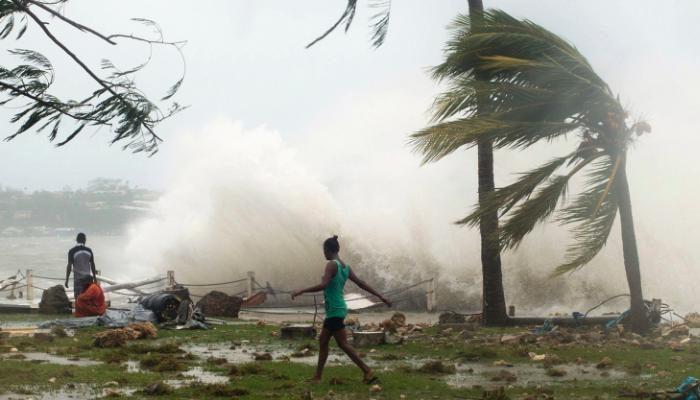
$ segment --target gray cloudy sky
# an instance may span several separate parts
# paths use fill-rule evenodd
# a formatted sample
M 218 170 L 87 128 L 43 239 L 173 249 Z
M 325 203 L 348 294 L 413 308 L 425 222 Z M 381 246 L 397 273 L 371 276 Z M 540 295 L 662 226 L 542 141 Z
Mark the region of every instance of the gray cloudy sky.
M 208 0 L 196 3 L 176 0 L 100 0 L 71 0 L 64 11 L 67 15 L 105 32 L 144 32 L 128 19 L 134 16 L 155 19 L 162 27 L 168 39 L 189 41 L 184 50 L 187 60 L 187 78 L 177 100 L 193 107 L 160 127 L 159 132 L 166 141 L 158 155 L 151 159 L 108 146 L 108 132 L 85 133 L 68 147 L 56 149 L 42 135 L 26 134 L 14 141 L 0 143 L 0 185 L 33 189 L 43 188 L 80 187 L 90 178 L 101 176 L 123 178 L 142 186 L 161 188 L 167 187 L 169 166 L 168 143 L 185 131 L 196 131 L 219 117 L 239 121 L 250 128 L 264 123 L 291 141 L 324 120 L 324 126 L 332 126 L 333 114 L 388 92 L 419 101 L 381 103 L 371 117 L 383 125 L 382 115 L 404 107 L 407 113 L 421 114 L 409 131 L 420 128 L 426 120 L 425 111 L 437 90 L 424 71 L 439 62 L 448 22 L 458 13 L 466 10 L 466 0 L 395 0 L 389 34 L 385 47 L 373 51 L 368 44 L 367 20 L 370 10 L 360 5 L 358 18 L 347 36 L 338 31 L 309 51 L 303 45 L 327 28 L 344 8 L 344 0 L 296 1 L 274 1 Z M 522 1 L 484 0 L 487 7 L 502 8 L 517 16 L 530 18 L 575 43 L 635 112 L 649 119 L 655 132 L 641 142 L 638 150 L 647 165 L 643 179 L 651 185 L 674 178 L 678 171 L 697 173 L 694 150 L 699 141 L 694 116 L 700 106 L 697 95 L 700 54 L 696 45 L 700 32 L 700 2 L 694 1 Z M 105 56 L 124 66 L 133 65 L 146 56 L 147 48 L 126 43 L 114 49 L 87 35 L 64 28 L 55 20 L 50 25 L 77 53 L 95 65 Z M 57 93 L 77 97 L 94 86 L 33 27 L 28 34 L 21 42 L 2 41 L 5 48 L 38 48 L 50 56 L 57 69 Z M 171 51 L 158 51 L 148 73 L 142 75 L 141 85 L 156 96 L 178 77 L 178 60 Z M 14 127 L 7 122 L 12 110 L 0 111 L 2 133 L 11 133 Z

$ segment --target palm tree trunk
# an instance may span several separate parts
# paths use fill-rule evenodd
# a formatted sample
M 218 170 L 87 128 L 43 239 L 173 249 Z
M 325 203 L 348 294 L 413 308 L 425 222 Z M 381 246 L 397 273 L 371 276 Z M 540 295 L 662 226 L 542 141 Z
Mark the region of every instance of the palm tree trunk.
M 506 312 L 506 307 L 502 279 L 500 248 L 497 237 L 498 223 L 498 215 L 496 210 L 482 217 L 480 221 L 481 254 L 483 285 L 482 290 L 482 319 L 484 325 L 506 325 L 508 318 Z M 485 140 L 478 143 L 478 191 L 480 204 L 484 202 L 486 198 L 495 189 L 493 159 L 493 146 L 491 140 Z M 477 29 L 483 18 L 483 5 L 482 0 L 468 0 L 470 17 L 472 16 L 473 29 Z M 478 100 L 477 113 L 488 106 L 488 99 L 484 98 Z M 476 73 L 476 79 L 485 79 L 483 75 Z
M 643 298 L 639 260 L 632 212 L 631 199 L 626 172 L 626 156 L 624 153 L 615 180 L 615 189 L 620 215 L 623 250 L 624 264 L 631 297 L 630 313 L 624 325 L 635 332 L 643 333 L 649 329 L 650 323 L 646 314 L 646 309 Z

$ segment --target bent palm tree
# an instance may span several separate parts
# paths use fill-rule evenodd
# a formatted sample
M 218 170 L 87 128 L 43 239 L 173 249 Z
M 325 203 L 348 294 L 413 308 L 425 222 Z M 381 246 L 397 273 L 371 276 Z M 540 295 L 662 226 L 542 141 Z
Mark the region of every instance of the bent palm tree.
M 496 149 L 509 147 L 523 149 L 543 140 L 548 141 L 571 134 L 580 136 L 580 144 L 573 152 L 554 159 L 531 171 L 521 174 L 516 183 L 497 189 L 459 224 L 477 225 L 486 214 L 497 212 L 507 217 L 497 232 L 502 248 L 515 248 L 535 226 L 556 214 L 556 220 L 573 225 L 575 242 L 568 250 L 565 262 L 555 270 L 559 274 L 576 270 L 591 261 L 606 244 L 618 210 L 620 214 L 625 268 L 630 289 L 631 303 L 628 325 L 635 331 L 644 331 L 648 325 L 642 293 L 639 265 L 626 170 L 626 154 L 629 144 L 639 135 L 650 130 L 648 123 L 630 121 L 619 100 L 574 46 L 533 22 L 518 20 L 501 11 L 484 12 L 478 31 L 474 31 L 470 16 L 459 16 L 453 25 L 453 35 L 447 46 L 445 61 L 433 70 L 435 79 L 448 79 L 452 86 L 437 98 L 434 105 L 435 124 L 412 136 L 412 143 L 424 156 L 424 162 L 436 161 L 462 147 L 472 147 L 484 140 L 491 140 Z M 569 202 L 565 202 L 569 183 L 574 176 L 586 172 L 585 189 Z

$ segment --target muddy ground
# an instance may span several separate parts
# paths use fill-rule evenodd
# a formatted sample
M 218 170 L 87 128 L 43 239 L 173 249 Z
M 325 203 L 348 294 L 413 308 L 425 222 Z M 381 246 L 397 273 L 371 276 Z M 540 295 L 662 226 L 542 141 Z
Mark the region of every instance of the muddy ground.
M 279 335 L 280 321 L 231 321 L 207 331 L 159 329 L 155 339 L 130 340 L 122 347 L 104 348 L 94 347 L 94 336 L 105 329 L 90 328 L 64 332 L 41 332 L 36 337 L 13 334 L 0 340 L 0 399 L 57 399 L 111 397 L 141 398 L 342 399 L 607 399 L 627 395 L 639 398 L 656 391 L 674 388 L 687 377 L 700 375 L 700 342 L 686 326 L 660 329 L 649 337 L 641 337 L 617 328 L 606 335 L 597 328 L 559 329 L 543 334 L 530 334 L 528 327 L 503 329 L 483 328 L 468 324 L 445 327 L 422 321 L 412 321 L 409 314 L 403 326 L 383 326 L 396 332 L 392 337 L 404 340 L 399 344 L 385 344 L 363 347 L 358 350 L 380 378 L 377 386 L 363 385 L 361 374 L 334 345 L 323 380 L 318 386 L 309 383 L 316 362 L 317 346 L 313 340 L 282 340 Z M 7 336 L 10 330 L 46 317 L 34 316 L 0 315 L 0 335 Z M 378 316 L 359 315 L 359 326 L 364 330 L 380 329 Z

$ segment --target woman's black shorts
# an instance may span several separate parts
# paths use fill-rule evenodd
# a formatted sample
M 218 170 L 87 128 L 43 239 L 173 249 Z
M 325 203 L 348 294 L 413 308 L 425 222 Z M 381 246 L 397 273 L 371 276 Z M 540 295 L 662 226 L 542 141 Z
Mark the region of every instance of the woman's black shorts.
M 323 325 L 323 327 L 327 329 L 331 332 L 334 332 L 345 328 L 344 319 L 345 318 L 335 317 L 325 318 Z

